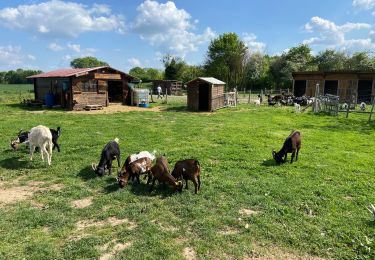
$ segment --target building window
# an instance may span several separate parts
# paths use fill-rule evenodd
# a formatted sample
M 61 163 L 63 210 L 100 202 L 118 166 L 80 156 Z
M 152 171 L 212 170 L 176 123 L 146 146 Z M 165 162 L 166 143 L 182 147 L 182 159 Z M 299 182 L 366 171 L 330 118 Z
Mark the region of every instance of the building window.
M 83 85 L 82 90 L 84 92 L 97 92 L 98 90 L 97 82 L 95 81 L 85 81 L 87 82 L 82 82 Z

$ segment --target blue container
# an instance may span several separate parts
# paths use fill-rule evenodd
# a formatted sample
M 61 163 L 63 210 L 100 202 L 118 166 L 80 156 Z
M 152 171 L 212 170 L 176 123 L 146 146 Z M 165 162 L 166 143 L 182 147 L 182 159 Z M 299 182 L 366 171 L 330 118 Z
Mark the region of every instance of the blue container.
M 139 104 L 139 107 L 143 107 L 148 108 L 149 106 L 149 104 L 145 103 L 141 103 L 143 104 Z
M 48 108 L 52 108 L 54 105 L 54 95 L 50 93 L 47 93 L 45 96 L 45 101 L 46 105 Z

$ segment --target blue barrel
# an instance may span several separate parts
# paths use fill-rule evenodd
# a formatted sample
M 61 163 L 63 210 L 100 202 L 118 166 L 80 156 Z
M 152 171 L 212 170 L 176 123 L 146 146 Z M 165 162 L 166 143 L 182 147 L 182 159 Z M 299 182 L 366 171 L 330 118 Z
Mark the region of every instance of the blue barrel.
M 54 105 L 54 95 L 50 93 L 47 93 L 45 96 L 45 101 L 46 105 L 48 108 L 52 108 Z

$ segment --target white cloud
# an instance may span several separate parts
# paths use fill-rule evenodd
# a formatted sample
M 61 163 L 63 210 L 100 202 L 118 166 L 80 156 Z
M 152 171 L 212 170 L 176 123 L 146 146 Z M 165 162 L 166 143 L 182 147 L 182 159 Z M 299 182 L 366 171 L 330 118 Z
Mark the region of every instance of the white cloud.
M 0 46 L 0 70 L 5 70 L 21 68 L 32 68 L 36 66 L 31 66 L 26 62 L 36 60 L 36 58 L 34 55 L 30 54 L 25 55 L 22 51 L 22 50 L 21 46 L 18 46 L 9 45 L 5 46 Z
M 68 62 L 66 61 L 71 61 L 73 59 L 71 55 L 64 55 L 62 58 L 62 60 Z
M 52 43 L 48 45 L 48 49 L 49 49 L 56 52 L 59 51 L 63 50 L 65 48 L 61 46 L 56 43 Z
M 133 58 L 129 58 L 127 61 L 131 67 L 141 67 L 141 63 L 139 59 L 132 57 Z
M 36 57 L 34 55 L 30 54 L 28 54 L 27 57 L 29 60 L 34 60 L 32 61 L 36 60 Z
M 78 53 L 81 52 L 81 48 L 79 44 L 72 44 L 68 43 L 67 47 L 71 50 Z
M 368 10 L 373 8 L 374 6 L 375 8 L 375 0 L 353 0 L 352 5 L 357 8 L 364 9 Z
M 56 38 L 61 37 L 76 37 L 82 33 L 93 31 L 116 31 L 123 34 L 125 30 L 124 20 L 122 16 L 113 14 L 111 10 L 108 6 L 95 4 L 90 7 L 82 4 L 57 0 L 52 0 L 37 4 L 23 5 L 13 8 L 9 7 L 0 10 L 0 24 L 5 27 L 13 29 L 18 29 L 43 35 L 52 36 Z
M 141 39 L 148 41 L 152 45 L 156 47 L 161 51 L 183 56 L 187 53 L 197 51 L 199 46 L 211 40 L 216 35 L 210 28 L 206 28 L 202 34 L 196 34 L 194 31 L 197 20 L 193 20 L 190 14 L 184 10 L 177 8 L 174 2 L 170 1 L 166 2 L 165 4 L 150 0 L 146 0 L 136 8 L 138 13 L 132 26 L 132 30 L 140 35 Z
M 250 52 L 257 52 L 264 53 L 266 49 L 266 44 L 262 42 L 256 41 L 257 37 L 255 34 L 251 33 L 243 33 L 242 38 L 245 44 L 248 48 Z
M 374 48 L 374 43 L 369 39 L 347 39 L 346 34 L 349 32 L 356 30 L 371 29 L 371 25 L 364 23 L 346 23 L 342 25 L 337 25 L 333 22 L 319 17 L 312 17 L 309 23 L 305 24 L 304 28 L 307 32 L 319 34 L 315 36 L 303 41 L 303 43 L 311 45 L 322 45 L 328 48 L 337 48 L 343 50 L 362 50 L 372 48 Z

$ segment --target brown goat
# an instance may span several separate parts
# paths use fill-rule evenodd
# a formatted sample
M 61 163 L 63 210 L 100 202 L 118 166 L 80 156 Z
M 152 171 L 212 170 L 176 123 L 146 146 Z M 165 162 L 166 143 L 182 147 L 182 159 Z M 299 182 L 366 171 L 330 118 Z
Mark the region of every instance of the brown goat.
M 151 158 L 146 157 L 138 159 L 132 162 L 131 161 L 131 156 L 128 156 L 124 164 L 119 173 L 117 178 L 119 185 L 121 188 L 125 187 L 128 182 L 129 179 L 135 180 L 133 179 L 136 178 L 138 183 L 140 183 L 140 175 L 143 174 L 147 174 L 148 177 L 147 184 L 149 184 L 151 177 L 150 170 L 152 165 L 152 161 Z
M 182 180 L 182 178 L 185 180 L 186 184 L 185 188 L 188 189 L 188 180 L 190 180 L 194 183 L 195 187 L 195 195 L 200 189 L 200 165 L 198 161 L 193 159 L 186 159 L 188 160 L 183 160 L 176 162 L 174 169 L 172 172 L 172 176 L 178 180 Z
M 157 179 L 159 183 L 168 183 L 169 185 L 173 187 L 180 192 L 182 191 L 183 186 L 182 181 L 177 181 L 170 173 L 167 160 L 164 156 L 160 156 L 162 157 L 157 158 L 155 164 L 151 169 L 151 173 L 153 178 L 152 184 L 150 188 L 150 192 L 152 191 L 155 184 L 155 182 Z
M 285 163 L 287 158 L 287 153 L 292 153 L 291 160 L 290 164 L 291 163 L 293 163 L 293 160 L 296 155 L 296 160 L 297 162 L 298 158 L 299 151 L 301 147 L 301 133 L 298 131 L 293 131 L 286 139 L 282 147 L 279 152 L 275 152 L 273 149 L 272 153 L 273 157 L 278 164 L 283 163 Z

